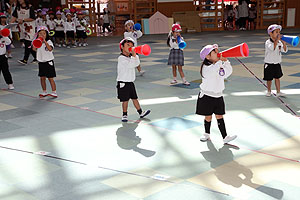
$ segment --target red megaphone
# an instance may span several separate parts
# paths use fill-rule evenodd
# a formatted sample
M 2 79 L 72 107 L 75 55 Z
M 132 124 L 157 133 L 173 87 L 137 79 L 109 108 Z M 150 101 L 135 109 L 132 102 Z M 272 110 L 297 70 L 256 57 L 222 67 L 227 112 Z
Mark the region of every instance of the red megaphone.
M 151 51 L 151 49 L 149 45 L 145 44 L 146 45 L 143 45 L 135 47 L 129 49 L 129 51 L 133 51 L 132 50 L 136 53 L 141 54 L 146 56 L 150 55 Z
M 10 34 L 10 30 L 6 28 L 5 28 L 1 30 L 0 33 L 3 37 L 8 37 Z
M 32 45 L 36 48 L 40 48 L 42 46 L 43 42 L 43 38 L 40 37 L 36 39 L 32 42 Z
M 223 51 L 217 54 L 218 57 L 221 57 L 222 54 L 222 57 L 248 57 L 249 55 L 249 49 L 247 44 L 245 43 L 243 43 L 238 45 Z

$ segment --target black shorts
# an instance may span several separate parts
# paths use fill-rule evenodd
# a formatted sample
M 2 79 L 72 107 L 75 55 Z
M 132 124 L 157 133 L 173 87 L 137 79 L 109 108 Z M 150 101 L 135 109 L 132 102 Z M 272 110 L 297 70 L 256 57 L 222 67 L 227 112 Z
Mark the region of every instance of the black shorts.
M 133 82 L 124 82 L 118 81 L 117 84 L 117 93 L 118 97 L 117 97 L 120 101 L 121 102 L 125 102 L 130 100 L 128 99 L 138 99 L 138 97 L 136 91 L 135 86 Z
M 223 97 L 219 97 L 217 98 L 205 95 L 203 95 L 200 99 L 200 92 L 198 98 L 197 102 L 196 113 L 196 114 L 200 115 L 209 116 L 213 114 L 220 115 L 224 115 L 225 113 L 225 105 Z
M 276 64 L 271 64 L 265 63 L 264 68 L 264 76 L 263 80 L 270 81 L 274 79 L 274 78 L 277 79 L 281 78 L 283 75 L 281 67 L 281 64 L 280 63 Z
M 79 40 L 81 38 L 86 39 L 87 37 L 86 31 L 82 30 L 76 30 L 76 36 Z
M 55 37 L 58 38 L 63 38 L 64 39 L 65 38 L 65 34 L 64 31 L 55 31 Z
M 250 22 L 254 22 L 255 18 L 249 18 L 248 21 Z
M 39 62 L 39 71 L 38 76 L 41 77 L 53 78 L 56 77 L 56 73 L 55 69 L 54 62 L 52 59 L 51 61 L 45 62 Z
M 75 37 L 74 31 L 67 31 L 66 34 L 67 38 L 69 38 L 74 39 Z

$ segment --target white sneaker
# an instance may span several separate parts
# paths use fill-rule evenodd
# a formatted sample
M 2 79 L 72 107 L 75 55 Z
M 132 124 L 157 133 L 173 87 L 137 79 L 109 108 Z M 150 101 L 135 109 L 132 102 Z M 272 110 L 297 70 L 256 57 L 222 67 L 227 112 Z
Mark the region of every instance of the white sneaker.
M 85 43 L 84 42 L 83 47 L 86 47 L 87 45 L 87 43 Z
M 237 138 L 237 136 L 235 135 L 231 136 L 227 135 L 223 140 L 224 144 L 226 144 L 233 140 Z
M 23 42 L 21 46 L 23 48 L 25 48 L 25 44 Z
M 187 81 L 184 81 L 183 84 L 189 86 L 191 84 Z
M 15 89 L 13 85 L 14 84 L 8 84 L 8 89 L 10 90 L 14 90 Z
M 280 92 L 279 92 L 275 95 L 278 97 L 282 96 L 283 97 L 287 94 Z
M 52 93 L 48 95 L 54 98 L 57 98 L 58 96 L 56 92 L 52 92 Z
M 63 44 L 63 47 L 66 47 L 66 44 Z
M 172 80 L 170 83 L 171 85 L 176 84 L 177 84 L 177 80 Z
M 11 45 L 11 48 L 14 49 L 15 49 L 15 47 L 12 43 Z
M 151 110 L 145 110 L 147 111 L 143 111 L 140 115 L 140 118 L 143 118 L 149 114 L 150 114 Z
M 71 47 L 76 48 L 77 46 L 75 44 Z
M 10 52 L 7 56 L 9 58 L 13 58 L 13 57 Z
M 142 76 L 144 75 L 145 71 L 143 71 L 143 70 L 139 72 L 139 75 Z
M 83 45 L 80 43 L 77 45 L 80 47 Z
M 68 44 L 67 48 L 70 49 L 71 48 Z
M 58 47 L 61 48 L 63 46 L 60 44 L 58 44 Z
M 206 133 L 204 133 L 202 137 L 200 139 L 201 142 L 205 142 L 209 140 L 210 140 L 210 134 Z
M 48 96 L 47 92 L 43 92 L 39 94 L 39 97 L 44 97 Z
M 122 122 L 128 122 L 128 118 L 127 115 L 123 115 L 122 118 Z
M 266 95 L 267 97 L 271 97 L 271 92 L 267 92 Z

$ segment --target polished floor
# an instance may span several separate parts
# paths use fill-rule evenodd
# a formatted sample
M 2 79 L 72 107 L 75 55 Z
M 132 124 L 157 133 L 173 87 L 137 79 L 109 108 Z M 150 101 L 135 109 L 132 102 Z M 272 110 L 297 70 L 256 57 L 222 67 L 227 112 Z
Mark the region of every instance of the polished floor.
M 149 44 L 153 50 L 149 57 L 141 56 L 141 66 L 146 72 L 144 76 L 137 76 L 135 83 L 142 108 L 152 110 L 151 114 L 145 119 L 141 120 L 130 102 L 129 123 L 121 123 L 121 107 L 116 97 L 116 69 L 120 37 L 110 37 L 90 38 L 88 47 L 80 47 L 71 49 L 55 48 L 56 83 L 59 97 L 55 99 L 48 98 L 38 99 L 40 87 L 36 64 L 21 66 L 16 61 L 22 57 L 23 49 L 19 48 L 13 50 L 13 58 L 9 62 L 16 90 L 7 92 L 3 77 L 0 78 L 0 143 L 0 200 L 7 200 L 180 200 L 221 200 L 226 199 L 264 200 L 273 199 L 298 200 L 300 195 L 300 69 L 300 47 L 289 47 L 289 52 L 283 56 L 282 66 L 284 75 L 281 81 L 282 90 L 287 97 L 265 97 L 266 88 L 261 80 L 263 71 L 264 43 L 268 37 L 265 31 L 244 32 L 209 32 L 194 34 L 183 34 L 186 41 L 184 73 L 191 85 L 187 87 L 180 83 L 170 87 L 171 68 L 166 65 L 169 52 L 166 42 L 167 35 L 145 35 L 139 40 L 139 44 Z M 225 123 L 229 134 L 237 134 L 238 138 L 229 145 L 224 146 L 215 119 L 212 124 L 212 141 L 203 143 L 198 140 L 204 131 L 202 116 L 195 115 L 195 106 L 201 80 L 199 72 L 200 61 L 199 50 L 206 44 L 218 43 L 221 50 L 228 48 L 246 41 L 250 49 L 250 56 L 239 60 L 230 59 L 234 69 L 233 75 L 226 80 L 225 100 L 226 108 Z M 299 29 L 288 29 L 283 31 L 288 34 L 299 34 Z

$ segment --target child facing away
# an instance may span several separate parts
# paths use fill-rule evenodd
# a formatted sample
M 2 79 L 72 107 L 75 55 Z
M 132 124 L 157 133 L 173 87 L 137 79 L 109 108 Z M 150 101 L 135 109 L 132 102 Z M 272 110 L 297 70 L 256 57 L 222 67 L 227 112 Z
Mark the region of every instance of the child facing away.
M 0 28 L 1 30 L 5 28 L 7 24 L 7 17 L 4 13 L 0 13 Z M 12 58 L 11 50 L 12 40 L 12 32 L 10 28 L 9 31 L 10 29 L 10 33 L 9 37 L 10 41 L 11 41 L 9 45 L 6 46 L 7 56 L 7 58 Z
M 75 23 L 72 19 L 72 17 L 71 13 L 68 13 L 66 14 L 67 20 L 64 24 L 64 33 L 66 34 L 67 40 L 66 42 L 67 48 L 70 48 L 72 43 L 72 46 L 75 48 L 76 47 L 75 42 L 75 34 L 76 32 Z
M 62 46 L 64 43 L 65 38 L 64 25 L 64 20 L 62 18 L 62 13 L 59 11 L 57 11 L 56 14 L 56 19 L 54 19 L 55 25 L 55 37 L 56 43 L 58 47 L 62 47 Z
M 134 22 L 131 20 L 127 20 L 125 23 L 125 27 L 124 38 L 125 38 L 129 37 L 133 39 L 134 43 L 134 46 L 137 46 L 137 39 L 141 37 L 142 37 L 143 33 L 139 30 L 134 30 Z M 138 73 L 139 71 L 140 76 L 144 76 L 142 75 L 146 72 L 142 70 L 140 65 L 138 65 L 137 67 Z
M 286 53 L 288 50 L 286 42 L 282 41 L 280 32 L 282 28 L 280 25 L 274 24 L 268 27 L 267 31 L 270 37 L 265 43 L 265 56 L 264 63 L 265 61 L 264 68 L 264 76 L 263 80 L 267 81 L 267 92 L 266 96 L 269 97 L 271 96 L 271 92 L 272 80 L 275 79 L 275 85 L 277 93 L 276 96 L 285 96 L 285 94 L 280 91 L 280 79 L 283 75 L 281 67 L 282 56 L 281 54 L 282 52 Z
M 83 46 L 83 47 L 87 46 L 87 35 L 86 31 L 87 27 L 87 23 L 85 19 L 84 18 L 83 12 L 81 11 L 80 10 L 77 14 L 78 18 L 75 22 L 76 24 L 76 35 L 78 39 L 78 45 L 79 47 Z
M 6 54 L 6 46 L 11 44 L 11 39 L 10 41 L 9 37 L 3 37 L 0 31 L 0 75 L 2 71 L 2 73 L 9 90 L 13 90 L 14 89 L 13 82 L 11 74 L 9 70 L 8 60 Z M 1 30 L 3 29 L 1 28 L 0 28 Z
M 218 44 L 212 45 L 207 45 L 202 49 L 200 53 L 200 57 L 203 61 L 200 70 L 200 74 L 202 77 L 202 82 L 200 86 L 200 92 L 198 97 L 196 110 L 196 114 L 205 116 L 204 122 L 205 132 L 199 140 L 203 142 L 210 140 L 210 129 L 212 116 L 214 113 L 218 123 L 218 127 L 221 133 L 223 140 L 224 144 L 236 139 L 236 135 L 231 136 L 227 135 L 225 124 L 223 117 L 225 113 L 225 105 L 223 97 L 223 91 L 225 88 L 224 79 L 228 78 L 232 73 L 232 67 L 230 63 L 227 59 L 222 57 L 218 57 Z
M 171 65 L 172 67 L 173 79 L 170 84 L 177 84 L 177 67 L 178 65 L 178 70 L 181 77 L 184 85 L 190 85 L 190 84 L 185 78 L 185 76 L 182 68 L 184 65 L 184 57 L 183 50 L 179 48 L 177 40 L 178 37 L 182 37 L 181 36 L 180 32 L 182 31 L 181 26 L 178 24 L 173 24 L 172 27 L 172 29 L 168 35 L 167 44 L 170 48 L 169 58 L 168 59 L 168 65 Z
M 55 76 L 56 78 L 56 73 L 54 63 L 54 59 L 53 52 L 54 46 L 49 36 L 49 32 L 47 28 L 48 27 L 42 26 L 37 29 L 37 38 L 43 38 L 43 43 L 41 47 L 37 49 L 33 47 L 33 50 L 37 51 L 37 58 L 39 67 L 39 71 L 38 76 L 40 77 L 40 81 L 43 92 L 39 94 L 39 97 L 43 97 L 50 96 L 54 98 L 58 98 L 56 91 L 56 85 L 54 79 Z M 46 88 L 46 79 L 47 77 L 49 81 L 52 89 L 52 93 L 48 94 Z
M 134 47 L 134 41 L 131 37 L 127 37 L 120 42 L 119 47 L 120 45 L 121 54 L 118 58 L 117 73 L 117 92 L 118 98 L 122 104 L 123 115 L 122 116 L 122 122 L 128 122 L 128 112 L 127 114 L 128 104 L 129 100 L 131 99 L 137 111 L 141 118 L 143 118 L 149 114 L 151 110 L 147 110 L 143 112 L 140 106 L 134 83 L 135 79 L 135 69 L 140 63 L 139 57 L 134 51 L 130 51 L 130 48 Z

